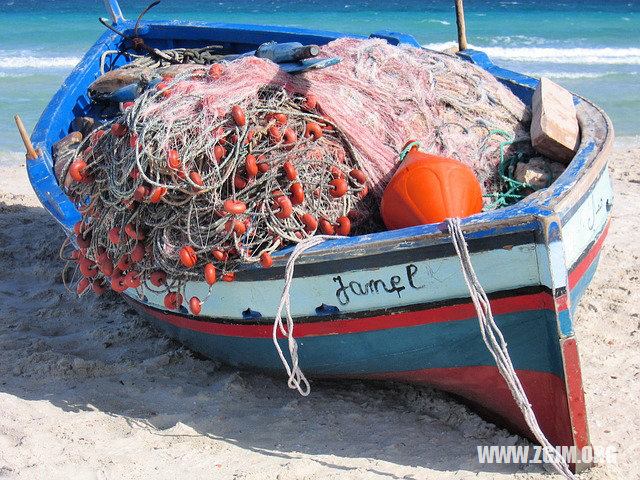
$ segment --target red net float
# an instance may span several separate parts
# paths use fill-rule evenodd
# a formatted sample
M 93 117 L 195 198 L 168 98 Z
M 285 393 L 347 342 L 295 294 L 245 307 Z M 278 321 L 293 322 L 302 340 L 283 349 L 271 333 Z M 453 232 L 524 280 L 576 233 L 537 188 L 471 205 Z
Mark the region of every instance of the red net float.
M 145 248 L 143 244 L 138 242 L 131 252 L 130 255 L 132 262 L 136 263 L 141 261 L 144 259 L 145 253 Z
M 108 257 L 106 258 L 105 258 L 100 262 L 99 267 L 100 271 L 105 275 L 109 277 L 113 274 L 114 269 L 114 265 L 112 260 Z
M 154 187 L 154 188 L 151 192 L 149 199 L 151 203 L 157 203 L 163 198 L 167 191 L 168 190 L 164 187 Z
M 190 268 L 196 265 L 197 261 L 197 256 L 194 250 L 191 246 L 184 246 L 180 251 L 180 261 L 185 267 Z
M 229 254 L 222 250 L 216 249 L 212 251 L 212 254 L 216 260 L 221 261 L 227 261 L 229 257 Z
M 297 176 L 297 172 L 295 168 L 292 164 L 292 163 L 288 161 L 284 163 L 282 167 L 288 180 L 292 181 L 296 180 Z
M 301 220 L 304 225 L 304 229 L 307 234 L 312 234 L 316 231 L 318 227 L 318 223 L 316 219 L 313 215 L 307 213 L 302 216 Z
M 311 137 L 313 141 L 317 141 L 322 135 L 322 130 L 319 124 L 315 122 L 307 122 L 305 127 L 305 131 L 304 135 L 306 139 Z
M 150 191 L 148 187 L 143 185 L 140 186 L 135 189 L 133 197 L 136 202 L 142 203 L 149 195 Z
M 206 283 L 210 286 L 214 284 L 216 281 L 216 270 L 213 264 L 209 263 L 206 266 L 205 264 L 204 273 Z
M 87 166 L 86 162 L 82 160 L 76 160 L 69 166 L 69 174 L 73 180 L 80 182 L 84 180 L 87 176 L 84 170 Z
M 275 197 L 275 203 L 272 209 L 277 210 L 274 215 L 278 218 L 283 219 L 288 218 L 292 214 L 293 210 L 292 204 L 290 199 L 284 195 L 280 194 L 279 196 Z
M 226 154 L 226 149 L 221 145 L 215 145 L 214 150 L 214 156 L 217 162 L 219 163 Z
M 245 202 L 228 199 L 223 203 L 223 209 L 226 213 L 235 215 L 244 213 L 246 210 L 246 206 Z
M 125 283 L 127 287 L 135 289 L 136 288 L 140 287 L 141 283 L 140 274 L 139 272 L 135 270 L 131 270 L 126 274 L 125 279 Z
M 112 289 L 116 292 L 121 293 L 127 290 L 129 288 L 128 287 L 125 282 L 125 276 L 120 273 L 119 274 L 115 274 L 111 277 L 111 281 L 110 284 Z
M 259 170 L 258 169 L 256 157 L 254 155 L 248 154 L 245 160 L 245 166 L 247 171 L 247 175 L 251 177 L 253 177 L 257 176 Z
M 347 191 L 348 186 L 346 181 L 342 178 L 335 178 L 329 182 L 330 187 L 329 192 L 330 195 L 335 198 L 339 198 L 343 196 Z
M 241 127 L 245 125 L 246 121 L 244 113 L 241 107 L 237 106 L 233 106 L 232 109 L 232 115 L 234 120 L 237 125 Z
M 193 171 L 189 173 L 189 177 L 194 184 L 198 185 L 198 187 L 202 187 L 204 185 L 203 182 L 201 175 L 197 172 Z
M 176 292 L 170 292 L 165 295 L 164 300 L 164 304 L 167 309 L 173 310 L 177 310 L 181 306 L 183 299 L 182 295 Z
M 179 168 L 181 164 L 178 152 L 174 149 L 173 149 L 168 152 L 167 159 L 167 163 L 170 169 L 174 169 L 174 170 Z
M 202 309 L 202 303 L 199 298 L 194 296 L 190 299 L 189 304 L 192 314 L 196 315 L 196 316 L 200 314 Z
M 119 137 L 125 136 L 128 131 L 128 128 L 124 125 L 116 123 L 111 126 L 111 131 L 114 136 Z
M 293 183 L 289 189 L 291 203 L 294 205 L 299 205 L 303 203 L 304 199 L 304 191 L 302 185 L 299 183 Z
M 335 230 L 338 235 L 342 235 L 345 236 L 349 235 L 351 228 L 351 223 L 350 219 L 346 216 L 342 216 L 338 218 L 337 223 L 337 227 Z
M 126 235 L 133 239 L 138 240 L 142 240 L 146 237 L 145 236 L 141 231 L 136 229 L 136 228 L 133 224 L 129 223 L 128 222 L 125 226 L 125 231 Z
M 292 129 L 290 128 L 286 128 L 283 135 L 284 139 L 284 143 L 287 147 L 288 149 L 293 148 L 297 141 L 297 136 L 296 132 Z
M 167 274 L 163 271 L 156 271 L 152 273 L 151 272 L 150 279 L 151 284 L 157 287 L 161 287 L 165 285 L 167 280 Z
M 228 272 L 223 274 L 222 279 L 225 282 L 233 282 L 235 279 L 235 272 Z
M 328 235 L 334 235 L 335 231 L 334 227 L 327 219 L 323 218 L 319 221 L 320 230 L 321 230 L 323 234 Z
M 86 231 L 79 234 L 76 239 L 76 244 L 77 242 L 78 247 L 83 248 L 85 249 L 90 247 L 92 235 L 91 232 Z
M 269 135 L 270 138 L 273 143 L 280 143 L 282 140 L 282 134 L 279 128 L 275 126 L 271 126 L 268 131 Z
M 116 266 L 119 270 L 123 271 L 123 272 L 127 270 L 131 267 L 132 263 L 130 255 L 123 255 L 118 262 Z
M 217 64 L 217 63 L 212 65 L 209 69 L 208 75 L 210 80 L 217 80 L 222 77 L 224 71 L 224 67 L 220 64 Z
M 317 104 L 317 99 L 316 95 L 309 93 L 306 97 L 303 103 L 302 102 L 302 107 L 307 110 L 313 110 L 316 108 Z
M 96 295 L 101 295 L 106 292 L 107 286 L 107 284 L 102 280 L 94 280 L 92 283 L 92 289 Z
M 231 219 L 226 222 L 225 226 L 225 230 L 228 232 L 232 231 L 239 235 L 244 235 L 246 232 L 246 227 L 244 223 L 240 220 L 236 219 Z
M 98 271 L 96 264 L 92 261 L 86 258 L 85 258 L 80 261 L 79 268 L 80 271 L 85 277 L 92 278 L 96 276 Z
M 273 260 L 271 256 L 268 252 L 263 252 L 260 256 L 260 263 L 263 268 L 268 268 L 272 266 L 273 262 Z

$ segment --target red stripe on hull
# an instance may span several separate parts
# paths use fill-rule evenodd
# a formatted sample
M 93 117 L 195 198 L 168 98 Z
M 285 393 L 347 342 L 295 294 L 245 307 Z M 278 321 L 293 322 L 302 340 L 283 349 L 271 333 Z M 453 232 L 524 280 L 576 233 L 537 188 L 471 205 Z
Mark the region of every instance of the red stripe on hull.
M 569 274 L 568 281 L 570 290 L 572 290 L 580 280 L 590 266 L 601 250 L 609 229 L 611 221 L 609 219 L 600 236 L 589 252 L 585 257 Z
M 344 334 L 407 327 L 434 323 L 464 320 L 476 317 L 477 313 L 472 303 L 463 304 L 416 311 L 371 317 L 299 323 L 295 324 L 295 338 L 310 336 Z M 133 303 L 139 308 L 158 319 L 179 327 L 214 335 L 230 336 L 250 338 L 271 338 L 273 325 L 246 325 L 217 323 L 213 321 L 201 321 L 175 314 L 152 309 L 134 299 L 124 296 L 127 300 Z M 522 311 L 547 309 L 553 310 L 553 299 L 549 293 L 536 293 L 492 300 L 491 305 L 494 316 Z
M 537 442 L 531 433 L 522 414 L 504 380 L 496 367 L 477 366 L 471 367 L 442 368 L 401 372 L 396 372 L 356 376 L 362 378 L 393 380 L 428 385 L 457 395 L 470 402 L 475 409 L 496 422 Z M 570 416 L 564 381 L 553 374 L 526 370 L 517 370 L 518 376 L 532 406 L 540 426 L 552 445 L 574 445 Z

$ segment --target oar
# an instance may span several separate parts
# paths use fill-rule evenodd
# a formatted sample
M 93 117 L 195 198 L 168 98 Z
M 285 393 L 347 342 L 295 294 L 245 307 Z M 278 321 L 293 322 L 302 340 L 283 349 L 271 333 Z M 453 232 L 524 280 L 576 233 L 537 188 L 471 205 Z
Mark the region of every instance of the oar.
M 14 116 L 15 121 L 23 142 L 27 151 L 26 156 L 27 160 L 34 160 L 40 156 L 36 150 L 34 149 L 28 134 L 18 114 Z

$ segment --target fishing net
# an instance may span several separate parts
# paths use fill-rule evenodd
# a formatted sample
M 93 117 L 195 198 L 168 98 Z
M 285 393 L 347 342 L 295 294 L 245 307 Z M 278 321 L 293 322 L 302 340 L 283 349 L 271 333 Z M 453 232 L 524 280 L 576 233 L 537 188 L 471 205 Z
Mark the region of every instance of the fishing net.
M 526 106 L 484 70 L 451 56 L 421 49 L 392 46 L 381 40 L 338 39 L 322 48 L 322 55 L 342 58 L 340 65 L 290 76 L 273 63 L 252 56 L 206 66 L 191 64 L 172 66 L 172 73 L 150 87 L 114 121 L 99 128 L 83 142 L 70 171 L 75 180 L 67 192 L 84 216 L 75 229 L 80 250 L 74 254 L 84 277 L 80 291 L 91 285 L 99 293 L 109 284 L 117 291 L 141 287 L 169 292 L 165 301 L 167 308 L 177 308 L 182 302 L 180 292 L 187 281 L 204 278 L 211 286 L 218 277 L 230 281 L 236 271 L 259 262 L 268 268 L 273 251 L 318 233 L 345 235 L 381 229 L 375 218 L 384 188 L 396 169 L 400 151 L 410 138 L 419 140 L 425 152 L 459 159 L 473 169 L 487 194 L 499 189 L 500 146 L 520 154 L 529 152 L 529 112 Z M 197 299 L 191 310 L 198 313 L 201 301 Z M 505 135 L 514 141 L 505 147 Z

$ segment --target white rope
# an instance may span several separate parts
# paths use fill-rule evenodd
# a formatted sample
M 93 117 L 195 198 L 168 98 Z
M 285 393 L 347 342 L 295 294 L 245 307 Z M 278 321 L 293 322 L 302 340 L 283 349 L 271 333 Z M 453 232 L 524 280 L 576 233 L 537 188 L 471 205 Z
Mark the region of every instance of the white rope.
M 549 442 L 540 428 L 531 406 L 511 361 L 504 338 L 493 317 L 489 301 L 484 290 L 479 282 L 472 265 L 464 236 L 461 227 L 459 218 L 447 219 L 448 228 L 461 265 L 464 279 L 477 312 L 481 333 L 487 348 L 495 360 L 499 371 L 505 380 L 516 402 L 523 414 L 526 422 L 535 437 L 551 458 L 553 467 L 567 479 L 576 480 L 579 478 L 571 472 L 565 460 L 553 445 Z
M 328 240 L 335 240 L 341 236 L 317 235 L 305 239 L 298 243 L 288 259 L 285 271 L 285 281 L 279 305 L 274 322 L 272 338 L 281 360 L 288 374 L 288 384 L 289 388 L 298 390 L 301 395 L 306 396 L 310 393 L 310 385 L 300 368 L 298 356 L 298 345 L 293 335 L 294 325 L 290 310 L 290 289 L 293 277 L 295 261 L 307 250 Z M 277 335 L 278 331 L 288 339 L 288 346 L 291 359 L 291 367 L 283 353 L 277 340 Z M 282 309 L 286 307 L 287 325 L 286 330 L 283 324 L 282 317 Z

